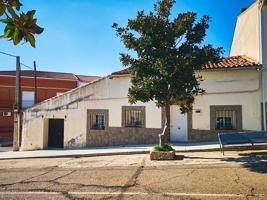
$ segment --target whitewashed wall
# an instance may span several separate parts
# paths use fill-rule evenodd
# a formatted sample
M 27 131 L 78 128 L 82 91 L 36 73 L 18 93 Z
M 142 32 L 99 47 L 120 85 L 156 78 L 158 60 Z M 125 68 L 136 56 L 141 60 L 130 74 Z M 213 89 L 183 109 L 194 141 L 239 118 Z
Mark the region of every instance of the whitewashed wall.
M 256 1 L 252 6 L 242 13 L 240 15 L 237 19 L 237 21 L 235 29 L 234 36 L 231 49 L 230 56 L 233 56 L 246 55 L 256 60 L 257 61 L 259 61 L 259 9 L 258 4 Z
M 120 107 L 130 105 L 127 98 L 127 94 L 130 83 L 129 77 L 121 77 L 119 78 L 106 78 L 89 85 L 80 88 L 51 99 L 44 102 L 27 111 L 23 131 L 23 137 L 22 148 L 23 150 L 34 149 L 39 149 L 46 148 L 47 144 L 47 131 L 44 131 L 46 119 L 55 118 L 64 119 L 64 145 L 68 147 L 68 141 L 74 138 L 78 143 L 74 144 L 78 147 L 82 147 L 86 145 L 87 121 L 87 109 L 109 109 L 109 127 L 121 127 L 122 116 Z M 161 128 L 161 109 L 157 107 L 154 102 L 143 103 L 139 102 L 133 106 L 146 106 L 146 128 Z M 65 107 L 68 103 L 80 98 L 80 101 L 70 104 L 68 108 Z M 34 110 L 39 110 L 35 116 Z M 56 110 L 52 110 L 50 109 L 61 108 Z
M 266 68 L 267 66 L 267 6 L 266 4 L 263 8 L 262 13 L 262 34 L 263 46 L 262 44 L 263 52 L 263 63 Z
M 259 71 L 253 70 L 232 70 L 226 71 L 202 72 L 201 74 L 204 80 L 200 86 L 206 90 L 206 95 L 196 97 L 194 105 L 194 109 L 201 109 L 201 115 L 193 115 L 193 129 L 210 130 L 210 105 L 242 105 L 242 110 L 243 130 L 261 130 L 261 103 L 259 85 Z

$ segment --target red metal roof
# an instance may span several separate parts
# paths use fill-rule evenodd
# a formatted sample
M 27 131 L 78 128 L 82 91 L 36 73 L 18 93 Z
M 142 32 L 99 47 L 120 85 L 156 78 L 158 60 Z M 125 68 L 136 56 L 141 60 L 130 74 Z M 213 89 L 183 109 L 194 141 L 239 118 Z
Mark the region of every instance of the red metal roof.
M 201 67 L 202 70 L 225 69 L 231 69 L 240 68 L 245 69 L 255 67 L 260 67 L 261 65 L 253 59 L 246 56 L 234 56 L 226 58 L 225 58 L 215 63 L 209 62 L 205 65 Z M 122 75 L 129 74 L 129 73 L 128 69 L 124 69 L 116 72 L 114 72 L 110 75 Z
M 70 73 L 54 72 L 40 71 L 36 71 L 37 77 L 42 78 L 60 79 L 73 80 L 77 81 L 77 77 L 74 74 Z M 28 77 L 33 77 L 34 75 L 34 71 L 30 70 L 25 70 L 21 71 L 21 76 Z M 0 71 L 0 75 L 11 76 L 16 76 L 16 71 Z

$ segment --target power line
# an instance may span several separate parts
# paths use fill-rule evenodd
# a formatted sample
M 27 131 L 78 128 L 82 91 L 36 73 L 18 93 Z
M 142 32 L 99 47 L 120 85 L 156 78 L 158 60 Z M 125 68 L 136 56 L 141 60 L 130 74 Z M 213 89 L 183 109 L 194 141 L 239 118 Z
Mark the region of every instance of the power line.
M 7 55 L 5 56 L 15 57 L 16 59 L 17 56 L 4 52 L 0 51 L 0 54 Z M 27 65 L 23 63 L 20 63 L 21 65 L 29 69 L 34 70 L 32 67 L 30 67 Z M 37 67 L 39 67 L 38 65 Z
M 34 70 L 33 68 L 26 65 L 22 63 L 20 63 L 21 65 L 29 69 Z
M 1 54 L 6 55 L 12 57 L 17 57 L 17 56 L 4 52 L 0 51 Z

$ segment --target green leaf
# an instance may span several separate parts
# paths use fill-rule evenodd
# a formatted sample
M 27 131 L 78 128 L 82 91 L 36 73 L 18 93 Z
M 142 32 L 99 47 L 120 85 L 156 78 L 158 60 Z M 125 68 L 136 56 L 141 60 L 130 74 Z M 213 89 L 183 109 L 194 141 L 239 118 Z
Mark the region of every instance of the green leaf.
M 35 47 L 35 35 L 37 34 L 41 34 L 44 30 L 43 28 L 37 25 L 37 20 L 38 19 L 34 18 L 36 12 L 35 10 L 31 10 L 26 12 L 19 11 L 22 5 L 19 0 L 0 0 L 0 17 L 4 15 L 6 11 L 9 16 L 7 17 L 2 17 L 2 19 L 0 19 L 0 23 L 4 24 L 6 25 L 4 31 L 3 35 L 0 36 L 0 38 L 4 38 L 10 40 L 12 40 L 14 45 L 18 44 L 23 40 L 27 42 L 29 42 L 32 47 Z
M 18 43 L 21 41 L 19 36 L 20 32 L 19 29 L 16 28 L 12 38 L 13 40 L 14 45 L 20 44 Z
M 28 40 L 30 42 L 31 46 L 35 48 L 35 39 L 33 35 L 29 33 L 27 34 L 26 35 L 27 42 Z
M 6 31 L 9 29 L 15 29 L 15 28 L 14 24 L 12 24 L 10 23 L 6 25 L 5 30 Z
M 5 5 L 0 5 L 0 16 L 1 16 L 5 13 L 6 7 Z
M 10 36 L 11 30 L 9 29 L 6 31 L 5 31 L 4 35 L 0 36 L 2 38 L 9 38 Z
M 12 20 L 10 19 L 1 19 L 0 21 L 6 24 L 11 23 Z

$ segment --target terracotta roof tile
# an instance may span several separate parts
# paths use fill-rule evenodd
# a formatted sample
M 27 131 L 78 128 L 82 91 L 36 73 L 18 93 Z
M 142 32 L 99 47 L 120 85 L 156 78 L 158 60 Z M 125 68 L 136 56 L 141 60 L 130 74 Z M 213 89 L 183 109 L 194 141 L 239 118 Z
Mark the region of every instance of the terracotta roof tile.
M 231 57 L 225 58 L 215 63 L 209 62 L 205 65 L 201 67 L 202 70 L 206 70 L 227 69 L 231 69 L 240 68 L 245 69 L 255 67 L 261 67 L 261 65 L 253 59 L 246 56 L 233 56 Z M 129 73 L 128 69 L 124 69 L 116 72 L 114 72 L 110 75 L 122 75 L 129 74 Z
M 251 58 L 250 58 L 246 56 L 233 56 L 231 57 L 225 58 L 216 63 L 208 62 L 206 65 L 202 66 L 202 68 L 203 70 L 208 69 L 221 69 L 238 68 L 245 68 L 256 67 L 260 67 L 261 65 L 257 62 Z

